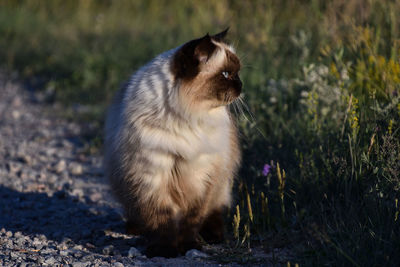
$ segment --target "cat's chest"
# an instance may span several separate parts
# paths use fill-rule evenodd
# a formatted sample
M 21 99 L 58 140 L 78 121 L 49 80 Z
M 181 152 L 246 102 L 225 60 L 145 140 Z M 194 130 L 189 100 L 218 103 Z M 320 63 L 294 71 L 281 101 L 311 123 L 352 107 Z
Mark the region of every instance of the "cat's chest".
M 212 126 L 206 125 L 201 125 L 196 128 L 189 129 L 186 131 L 180 131 L 181 138 L 187 140 L 188 145 L 183 148 L 183 154 L 191 154 L 196 158 L 204 154 L 222 154 L 226 152 L 229 145 L 229 125 L 213 125 Z

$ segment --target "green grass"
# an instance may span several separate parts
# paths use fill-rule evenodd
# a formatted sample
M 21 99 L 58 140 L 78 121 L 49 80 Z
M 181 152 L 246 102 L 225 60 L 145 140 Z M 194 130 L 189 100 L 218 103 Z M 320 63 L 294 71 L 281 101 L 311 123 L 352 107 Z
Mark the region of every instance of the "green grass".
M 233 251 L 261 245 L 269 252 L 274 248 L 287 247 L 296 254 L 292 261 L 301 265 L 370 266 L 395 266 L 400 265 L 400 139 L 400 49 L 399 22 L 400 3 L 388 0 L 276 1 L 134 1 L 12 1 L 0 0 L 0 64 L 3 69 L 16 73 L 28 86 L 54 94 L 52 99 L 68 106 L 76 103 L 93 106 L 91 114 L 85 114 L 86 120 L 98 120 L 100 125 L 105 107 L 118 86 L 135 70 L 159 53 L 208 32 L 215 33 L 230 25 L 230 39 L 236 47 L 244 66 L 241 74 L 247 105 L 254 118 L 247 111 L 239 120 L 242 135 L 243 165 L 235 191 L 235 202 L 228 224 L 232 233 L 230 245 Z M 271 165 L 271 172 L 264 177 L 262 171 L 265 164 Z

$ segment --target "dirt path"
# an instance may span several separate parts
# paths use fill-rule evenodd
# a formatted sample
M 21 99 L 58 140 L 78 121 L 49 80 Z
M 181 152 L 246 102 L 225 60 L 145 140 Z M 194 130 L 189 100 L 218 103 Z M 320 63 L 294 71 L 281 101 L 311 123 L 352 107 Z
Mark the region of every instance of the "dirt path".
M 140 238 L 124 235 L 124 227 L 119 206 L 112 198 L 102 175 L 100 155 L 94 156 L 87 153 L 87 146 L 82 137 L 89 126 L 84 126 L 69 122 L 54 115 L 54 108 L 45 105 L 34 95 L 20 88 L 16 83 L 10 82 L 3 76 L 0 80 L 0 258 L 0 266 L 166 266 L 221 266 L 201 252 L 196 251 L 175 259 L 156 258 L 148 259 L 139 252 L 142 250 Z M 256 265 L 265 265 L 262 260 Z

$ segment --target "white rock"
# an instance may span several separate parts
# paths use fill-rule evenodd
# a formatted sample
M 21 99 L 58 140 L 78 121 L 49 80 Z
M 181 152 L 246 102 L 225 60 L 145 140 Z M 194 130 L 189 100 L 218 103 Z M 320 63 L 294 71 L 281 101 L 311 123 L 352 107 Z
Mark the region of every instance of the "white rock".
M 98 193 L 94 193 L 89 196 L 91 197 L 89 197 L 92 202 L 96 202 L 100 200 L 101 198 L 102 200 L 102 194 Z
M 141 254 L 139 250 L 134 247 L 132 247 L 129 249 L 128 256 L 129 257 L 136 257 L 141 256 Z
M 66 168 L 66 164 L 65 160 L 60 160 L 54 167 L 55 172 L 59 173 L 63 172 Z
M 114 251 L 114 247 L 113 245 L 109 245 L 103 248 L 103 254 L 108 255 L 112 255 Z
M 21 116 L 20 112 L 16 110 L 13 110 L 12 113 L 12 117 L 16 120 L 18 120 Z
M 84 196 L 84 191 L 80 188 L 76 188 L 72 190 L 71 194 L 74 196 L 81 198 Z
M 187 251 L 185 255 L 186 257 L 191 259 L 200 258 L 205 258 L 210 257 L 207 254 L 196 249 L 192 249 L 188 251 Z
M 62 250 L 58 253 L 62 256 L 67 256 L 69 253 L 69 251 L 67 250 Z
M 74 175 L 81 175 L 83 173 L 83 169 L 81 164 L 75 162 L 71 162 L 69 165 L 69 171 Z

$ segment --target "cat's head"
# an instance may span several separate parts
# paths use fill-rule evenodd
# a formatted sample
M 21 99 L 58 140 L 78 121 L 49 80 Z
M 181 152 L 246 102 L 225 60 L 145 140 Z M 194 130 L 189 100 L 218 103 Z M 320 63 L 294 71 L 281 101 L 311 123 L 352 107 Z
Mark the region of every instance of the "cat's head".
M 239 77 L 239 73 L 241 66 L 240 60 L 236 55 L 234 49 L 223 41 L 228 29 L 224 31 L 212 36 L 208 34 L 201 38 L 190 41 L 179 48 L 175 53 L 172 60 L 171 70 L 179 87 L 181 99 L 192 108 L 202 110 L 230 104 L 240 95 L 242 87 L 242 83 Z

